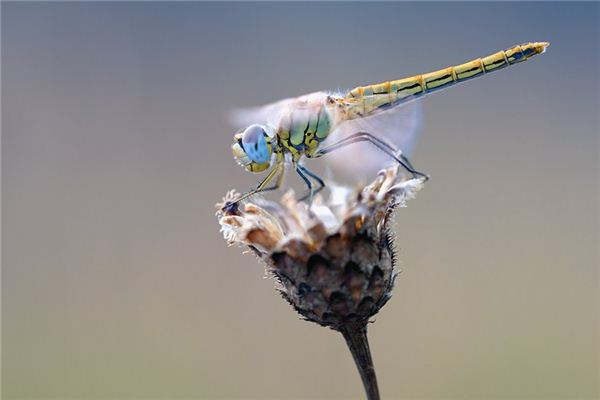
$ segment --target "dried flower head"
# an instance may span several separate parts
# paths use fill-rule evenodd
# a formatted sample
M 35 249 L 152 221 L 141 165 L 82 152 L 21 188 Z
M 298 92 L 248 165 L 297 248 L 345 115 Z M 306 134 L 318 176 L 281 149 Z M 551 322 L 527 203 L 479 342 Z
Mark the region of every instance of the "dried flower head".
M 394 268 L 394 247 L 389 226 L 393 210 L 415 196 L 423 185 L 424 179 L 403 180 L 398 168 L 394 167 L 380 172 L 371 184 L 358 189 L 329 185 L 330 194 L 327 200 L 317 195 L 310 209 L 305 202 L 297 202 L 292 191 L 286 192 L 280 203 L 259 199 L 242 207 L 221 207 L 239 196 L 233 191 L 227 194 L 217 213 L 223 234 L 228 243 L 248 246 L 266 263 L 267 269 L 279 282 L 279 290 L 284 298 L 306 319 L 342 332 L 350 347 L 369 393 L 368 383 L 374 386 L 372 394 L 377 392 L 374 372 L 360 370 L 368 364 L 372 365 L 366 339 L 366 325 L 370 317 L 376 314 L 389 299 L 397 272 Z M 379 398 L 374 395 L 368 398 Z
M 378 311 L 389 299 L 396 274 L 394 270 L 394 253 L 389 224 L 392 210 L 397 206 L 402 206 L 422 188 L 423 180 L 419 179 L 400 181 L 397 168 L 391 168 L 380 172 L 373 182 L 359 191 L 333 185 L 327 202 L 318 196 L 310 209 L 304 202 L 296 202 L 293 192 L 287 192 L 280 203 L 261 201 L 246 204 L 245 208 L 217 212 L 225 239 L 231 244 L 242 244 L 250 247 L 267 265 L 267 270 L 275 276 L 280 283 L 280 292 L 305 319 L 336 329 L 349 322 L 365 322 Z M 225 203 L 237 197 L 237 193 L 231 192 L 224 198 Z

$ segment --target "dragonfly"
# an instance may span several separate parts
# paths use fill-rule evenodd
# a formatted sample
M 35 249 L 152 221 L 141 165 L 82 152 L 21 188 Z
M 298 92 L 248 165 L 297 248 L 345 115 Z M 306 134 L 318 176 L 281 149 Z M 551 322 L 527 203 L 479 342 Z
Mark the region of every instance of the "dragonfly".
M 236 207 L 239 202 L 255 194 L 281 188 L 286 166 L 291 166 L 308 187 L 308 194 L 300 199 L 311 205 L 314 196 L 326 186 L 324 180 L 305 166 L 304 160 L 321 157 L 346 147 L 360 143 L 368 143 L 400 165 L 415 178 L 429 179 L 428 175 L 416 169 L 403 151 L 414 138 L 416 129 L 404 129 L 399 119 L 407 109 L 405 105 L 423 96 L 524 61 L 536 55 L 544 53 L 549 42 L 531 42 L 514 46 L 487 56 L 432 72 L 380 83 L 357 87 L 345 93 L 319 92 L 282 100 L 259 108 L 239 112 L 235 118 L 244 128 L 235 133 L 232 149 L 236 161 L 248 171 L 255 173 L 268 172 L 259 184 L 224 207 Z M 400 146 L 387 138 L 400 136 Z M 361 163 L 361 159 L 345 159 L 345 163 Z

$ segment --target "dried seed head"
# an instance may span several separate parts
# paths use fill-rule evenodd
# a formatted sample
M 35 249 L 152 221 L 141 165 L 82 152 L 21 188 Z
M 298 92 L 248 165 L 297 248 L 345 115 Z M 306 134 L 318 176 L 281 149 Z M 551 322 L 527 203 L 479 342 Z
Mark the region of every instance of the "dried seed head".
M 240 207 L 220 209 L 238 195 L 232 191 L 227 194 L 217 213 L 225 239 L 231 244 L 242 244 L 251 248 L 267 265 L 267 271 L 278 279 L 282 296 L 306 319 L 337 330 L 349 324 L 365 324 L 390 298 L 395 276 L 393 243 L 388 224 L 395 206 L 404 206 L 406 200 L 413 198 L 423 185 L 423 179 L 402 180 L 396 168 L 389 168 L 380 172 L 371 184 L 356 190 L 330 185 L 331 193 L 326 203 L 319 195 L 310 210 L 305 203 L 297 203 L 291 190 L 284 195 L 280 203 L 261 200 Z

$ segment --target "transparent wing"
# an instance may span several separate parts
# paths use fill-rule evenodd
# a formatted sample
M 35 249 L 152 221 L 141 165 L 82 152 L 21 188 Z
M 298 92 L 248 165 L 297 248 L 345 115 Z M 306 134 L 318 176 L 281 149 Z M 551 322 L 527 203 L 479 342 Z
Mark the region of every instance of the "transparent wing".
M 300 108 L 304 105 L 309 105 L 324 98 L 328 95 L 323 92 L 316 92 L 293 98 L 288 98 L 265 105 L 257 107 L 236 109 L 229 113 L 229 119 L 232 124 L 237 127 L 245 127 L 254 124 L 268 124 L 274 127 L 277 126 L 281 116 L 285 111 L 292 107 L 296 108 Z
M 229 114 L 229 118 L 230 123 L 237 127 L 243 128 L 255 123 L 262 124 L 276 124 L 282 112 L 293 103 L 293 99 L 285 99 L 262 106 L 249 108 L 234 109 Z
M 323 147 L 333 144 L 358 132 L 367 132 L 385 141 L 401 151 L 405 156 L 410 157 L 415 145 L 422 123 L 422 110 L 420 101 L 413 101 L 409 103 L 402 104 L 367 117 L 341 122 L 329 136 L 322 146 Z M 394 162 L 391 158 L 372 144 L 365 142 L 360 142 L 345 146 L 326 155 L 327 165 L 332 167 L 337 174 L 348 177 L 365 179 L 373 176 L 377 171 Z

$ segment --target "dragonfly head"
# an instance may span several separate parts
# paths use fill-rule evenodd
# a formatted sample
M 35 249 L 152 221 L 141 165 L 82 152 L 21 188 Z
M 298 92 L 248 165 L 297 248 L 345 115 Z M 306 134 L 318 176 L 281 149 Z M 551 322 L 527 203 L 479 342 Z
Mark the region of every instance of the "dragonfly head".
M 268 135 L 273 130 L 266 126 L 255 124 L 249 126 L 241 132 L 235 134 L 232 149 L 236 161 L 247 170 L 251 172 L 260 172 L 264 171 L 270 167 L 274 144 L 276 145 L 274 135 Z

